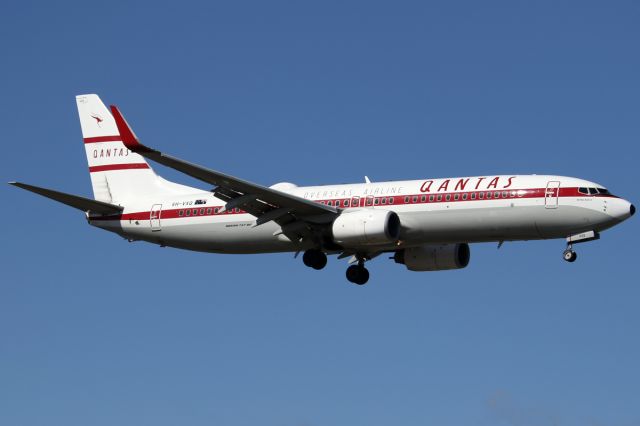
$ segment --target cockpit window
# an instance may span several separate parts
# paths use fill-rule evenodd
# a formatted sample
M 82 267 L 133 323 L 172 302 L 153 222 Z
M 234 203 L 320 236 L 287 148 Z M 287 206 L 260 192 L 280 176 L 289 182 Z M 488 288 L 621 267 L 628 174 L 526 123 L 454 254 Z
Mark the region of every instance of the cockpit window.
M 610 193 L 607 189 L 599 187 L 591 187 L 587 188 L 583 187 L 578 188 L 578 193 L 589 195 L 610 195 Z

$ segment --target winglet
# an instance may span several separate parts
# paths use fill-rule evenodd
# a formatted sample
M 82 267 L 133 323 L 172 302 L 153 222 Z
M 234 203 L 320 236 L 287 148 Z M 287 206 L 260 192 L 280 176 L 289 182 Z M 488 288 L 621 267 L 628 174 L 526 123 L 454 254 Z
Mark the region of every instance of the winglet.
M 147 147 L 140 143 L 137 137 L 119 110 L 117 106 L 111 104 L 110 108 L 115 121 L 123 143 L 128 149 L 134 152 L 147 151 L 152 151 Z

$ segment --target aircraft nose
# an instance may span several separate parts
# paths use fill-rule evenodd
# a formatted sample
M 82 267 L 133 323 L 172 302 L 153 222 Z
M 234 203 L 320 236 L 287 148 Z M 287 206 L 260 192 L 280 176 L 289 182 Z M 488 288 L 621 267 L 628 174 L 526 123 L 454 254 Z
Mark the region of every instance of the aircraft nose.
M 629 202 L 623 199 L 617 199 L 609 201 L 609 213 L 612 217 L 618 221 L 623 221 L 627 219 L 635 214 L 635 206 Z

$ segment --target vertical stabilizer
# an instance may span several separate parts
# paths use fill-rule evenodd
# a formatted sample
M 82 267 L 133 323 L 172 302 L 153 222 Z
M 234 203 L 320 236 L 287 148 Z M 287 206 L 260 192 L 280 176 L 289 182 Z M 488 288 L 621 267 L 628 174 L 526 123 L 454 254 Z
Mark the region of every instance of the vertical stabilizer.
M 111 203 L 122 203 L 143 195 L 150 195 L 161 190 L 160 180 L 143 157 L 127 149 L 123 144 L 114 119 L 110 112 L 96 94 L 88 94 L 76 96 L 77 105 L 95 200 Z

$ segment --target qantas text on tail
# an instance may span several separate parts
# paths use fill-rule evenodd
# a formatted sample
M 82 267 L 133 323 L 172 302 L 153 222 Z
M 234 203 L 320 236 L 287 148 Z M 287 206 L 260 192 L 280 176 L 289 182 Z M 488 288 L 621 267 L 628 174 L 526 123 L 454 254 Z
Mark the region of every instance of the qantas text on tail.
M 89 224 L 114 232 L 131 241 L 142 240 L 165 246 L 216 253 L 304 252 L 303 261 L 309 267 L 320 270 L 327 264 L 327 253 L 352 258 L 346 274 L 349 281 L 363 285 L 370 277 L 364 263 L 383 253 L 392 253 L 395 261 L 416 272 L 463 268 L 469 263 L 469 243 L 479 242 L 566 238 L 567 247 L 563 254 L 565 260 L 572 262 L 577 259 L 572 244 L 598 239 L 600 232 L 620 223 L 635 214 L 635 207 L 627 201 L 613 195 L 601 185 L 580 179 L 560 176 L 487 176 L 370 183 L 301 187 L 287 182 L 267 187 L 250 182 L 173 157 L 141 144 L 117 107 L 106 108 L 97 95 L 89 94 L 76 97 L 94 196 L 90 199 L 17 182 L 11 184 L 85 211 Z M 161 163 L 213 186 L 210 192 L 167 181 L 154 173 L 146 159 Z

